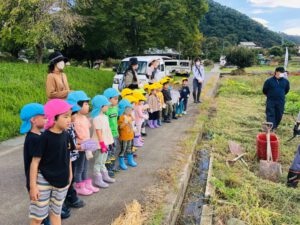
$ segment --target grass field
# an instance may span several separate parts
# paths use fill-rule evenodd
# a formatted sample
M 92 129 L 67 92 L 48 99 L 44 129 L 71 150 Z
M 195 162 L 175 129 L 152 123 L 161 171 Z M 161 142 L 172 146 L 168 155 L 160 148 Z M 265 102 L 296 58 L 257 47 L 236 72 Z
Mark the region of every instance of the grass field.
M 245 69 L 246 72 L 249 73 L 273 73 L 275 69 L 278 66 L 269 66 L 263 65 L 261 66 L 253 66 Z M 295 72 L 300 71 L 300 62 L 293 62 L 291 63 L 290 63 L 287 69 L 290 72 Z M 232 67 L 234 68 L 223 68 L 222 67 L 221 72 L 226 73 L 230 73 L 231 71 L 236 69 L 236 67 Z M 279 66 L 281 66 L 280 64 Z
M 1 127 L 0 128 L 0 141 L 19 135 L 19 127 L 21 122 L 19 116 L 19 112 L 23 105 L 32 102 L 46 103 L 45 85 L 47 73 L 47 65 L 28 64 L 18 63 L 0 63 L 0 93 L 1 97 L 0 120 Z M 85 68 L 71 67 L 67 67 L 65 71 L 68 77 L 69 85 L 72 90 L 83 90 L 91 97 L 98 93 L 102 93 L 105 88 L 111 86 L 114 73 L 108 70 L 103 71 L 93 70 Z
M 261 130 L 261 123 L 265 121 L 265 98 L 261 93 L 261 88 L 267 76 L 257 75 L 245 76 L 228 77 L 222 78 L 221 83 L 213 112 L 215 112 L 210 121 L 206 123 L 205 132 L 212 136 L 212 140 L 203 141 L 203 146 L 213 149 L 214 160 L 213 169 L 213 178 L 211 181 L 215 188 L 215 194 L 212 200 L 212 203 L 215 209 L 215 222 L 221 224 L 226 224 L 227 220 L 233 217 L 240 219 L 251 225 L 269 225 L 273 224 L 277 225 L 288 224 L 292 225 L 300 224 L 300 190 L 287 188 L 286 183 L 287 173 L 300 139 L 294 139 L 292 142 L 286 143 L 287 139 L 292 136 L 293 118 L 289 115 L 285 115 L 279 129 L 277 134 L 280 140 L 280 162 L 283 168 L 283 174 L 280 183 L 273 183 L 262 179 L 257 176 L 259 166 L 256 157 L 256 136 Z M 233 167 L 226 166 L 226 160 L 233 158 L 228 149 L 228 140 L 232 140 L 240 143 L 247 153 L 246 160 L 249 165 L 249 170 L 240 163 L 236 163 Z M 300 92 L 300 77 L 290 77 L 291 89 L 296 93 Z

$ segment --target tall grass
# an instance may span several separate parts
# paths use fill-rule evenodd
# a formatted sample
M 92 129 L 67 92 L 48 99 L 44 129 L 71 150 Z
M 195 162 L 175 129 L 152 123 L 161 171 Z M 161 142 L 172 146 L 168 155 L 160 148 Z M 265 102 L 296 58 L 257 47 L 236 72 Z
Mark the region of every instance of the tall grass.
M 300 224 L 300 203 L 299 199 L 300 193 L 300 189 L 291 189 L 286 187 L 286 180 L 288 169 L 294 157 L 295 152 L 300 139 L 296 139 L 288 143 L 284 142 L 292 135 L 293 119 L 290 115 L 285 115 L 279 129 L 277 134 L 280 140 L 280 162 L 283 168 L 283 175 L 279 183 L 273 183 L 262 179 L 257 176 L 257 172 L 259 167 L 256 157 L 256 146 L 255 144 L 256 136 L 261 130 L 261 123 L 265 121 L 265 96 L 262 95 L 261 90 L 264 81 L 268 76 L 257 75 L 259 76 L 241 76 L 226 78 L 222 79 L 218 96 L 216 100 L 217 108 L 217 114 L 210 122 L 206 123 L 206 132 L 213 134 L 213 140 L 204 142 L 205 146 L 209 145 L 214 149 L 213 178 L 212 182 L 215 187 L 215 196 L 212 201 L 216 211 L 215 219 L 225 222 L 230 218 L 235 217 L 240 219 L 251 225 L 292 224 Z M 228 149 L 228 143 L 229 139 L 235 141 L 241 144 L 247 153 L 246 161 L 249 165 L 249 170 L 238 162 L 233 166 L 229 168 L 226 164 L 226 160 L 234 158 L 230 153 Z M 296 92 L 299 91 L 300 79 L 298 76 L 291 79 L 291 89 Z
M 33 102 L 44 103 L 47 101 L 45 88 L 45 84 L 47 75 L 47 65 L 15 63 L 0 63 L 0 141 L 19 135 L 19 127 L 21 123 L 19 116 L 19 112 L 23 105 Z M 109 71 L 98 71 L 85 68 L 71 67 L 67 67 L 65 71 L 67 75 L 70 87 L 73 90 L 83 90 L 91 97 L 98 93 L 102 93 L 105 88 L 111 86 L 113 77 L 113 72 Z

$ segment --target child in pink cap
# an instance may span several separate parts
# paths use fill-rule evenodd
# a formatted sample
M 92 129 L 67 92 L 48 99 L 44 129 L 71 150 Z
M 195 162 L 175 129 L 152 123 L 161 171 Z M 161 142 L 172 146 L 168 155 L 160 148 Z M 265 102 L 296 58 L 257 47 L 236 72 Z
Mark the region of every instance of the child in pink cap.
M 61 214 L 62 206 L 72 179 L 72 171 L 70 157 L 70 151 L 75 149 L 74 142 L 66 130 L 70 126 L 71 120 L 71 105 L 64 101 L 59 99 L 54 99 L 47 102 L 44 107 L 45 116 L 48 120 L 45 126 L 45 132 L 40 137 L 39 144 L 36 151 L 34 152 L 30 168 L 30 197 L 31 201 L 29 211 L 30 211 L 29 216 L 31 220 L 31 224 L 41 224 L 42 220 L 49 215 L 51 224 L 61 224 Z

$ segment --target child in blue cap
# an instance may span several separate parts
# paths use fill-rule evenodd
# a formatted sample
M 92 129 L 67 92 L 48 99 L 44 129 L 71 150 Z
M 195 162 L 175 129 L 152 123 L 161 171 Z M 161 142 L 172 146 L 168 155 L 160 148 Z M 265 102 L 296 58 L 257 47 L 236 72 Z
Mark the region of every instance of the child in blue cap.
M 93 118 L 93 134 L 92 139 L 97 141 L 99 150 L 96 151 L 95 158 L 94 167 L 95 185 L 101 188 L 108 188 L 110 183 L 114 183 L 115 179 L 111 178 L 108 174 L 108 171 L 105 165 L 108 155 L 108 146 L 113 144 L 114 142 L 113 136 L 109 124 L 109 120 L 107 115 L 105 115 L 109 108 L 111 104 L 108 100 L 104 95 L 96 95 L 92 100 L 93 109 L 91 113 L 91 117 Z
M 77 161 L 79 157 L 79 153 L 78 151 L 79 147 L 77 143 L 75 130 L 74 123 L 76 117 L 78 112 L 81 108 L 77 105 L 77 103 L 73 101 L 71 96 L 76 92 L 71 92 L 73 93 L 69 93 L 67 101 L 72 107 L 71 124 L 67 131 L 72 139 L 75 147 L 77 147 L 75 149 L 70 151 L 70 158 L 72 162 L 72 173 L 75 174 L 75 169 L 76 161 Z M 73 179 L 69 187 L 65 201 L 63 207 L 62 212 L 67 212 L 65 211 L 70 210 L 69 207 L 74 208 L 81 208 L 85 206 L 85 202 L 81 199 L 79 198 L 75 189 L 73 185 L 74 181 L 74 177 L 73 175 Z
M 134 160 L 132 148 L 133 146 L 134 135 L 133 120 L 132 116 L 133 106 L 127 99 L 122 99 L 119 104 L 119 114 L 120 116 L 118 121 L 119 131 L 120 136 L 119 137 L 120 142 L 121 150 L 119 154 L 119 160 L 120 168 L 123 170 L 127 170 L 127 164 L 126 166 L 124 159 L 126 153 L 127 159 L 128 166 L 135 167 L 137 166 L 137 164 Z
M 25 105 L 22 109 L 20 113 L 20 117 L 22 121 L 22 124 L 20 130 L 20 134 L 26 134 L 23 150 L 24 167 L 25 171 L 26 183 L 26 187 L 29 193 L 30 191 L 30 166 L 34 153 L 37 149 L 39 145 L 39 140 L 41 133 L 41 131 L 44 127 L 46 121 L 44 114 L 44 106 L 38 103 L 32 103 Z M 41 222 L 45 225 L 49 225 L 50 223 L 49 216 Z
M 103 95 L 108 99 L 111 104 L 105 114 L 108 116 L 110 128 L 113 136 L 114 142 L 113 144 L 109 146 L 108 153 L 108 159 L 106 163 L 106 166 L 111 177 L 114 177 L 114 172 L 118 172 L 117 166 L 115 164 L 118 152 L 119 146 L 119 142 L 118 121 L 118 102 L 120 94 L 116 89 L 112 88 L 109 88 L 104 91 Z
M 90 195 L 99 191 L 100 190 L 92 185 L 92 179 L 88 177 L 88 162 L 87 155 L 88 151 L 83 151 L 89 149 L 84 149 L 84 144 L 88 141 L 89 143 L 91 139 L 90 134 L 91 123 L 87 116 L 89 112 L 89 103 L 90 99 L 84 91 L 75 91 L 69 94 L 67 100 L 71 101 L 80 107 L 79 111 L 74 119 L 74 125 L 76 137 L 76 141 L 78 145 L 79 153 L 79 157 L 75 164 L 75 174 L 74 172 L 75 188 L 79 195 L 83 195 L 85 196 Z

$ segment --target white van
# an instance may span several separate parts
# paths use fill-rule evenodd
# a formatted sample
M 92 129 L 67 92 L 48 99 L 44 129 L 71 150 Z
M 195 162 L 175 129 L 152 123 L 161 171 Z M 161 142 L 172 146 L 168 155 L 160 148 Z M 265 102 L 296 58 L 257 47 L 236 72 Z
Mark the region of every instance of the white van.
M 191 72 L 191 61 L 189 60 L 179 60 L 174 59 L 170 60 L 165 60 L 165 65 L 166 73 L 170 74 L 172 73 L 179 76 L 185 76 L 189 77 L 189 76 Z
M 172 58 L 165 56 L 154 55 L 151 55 L 147 56 L 136 56 L 128 57 L 122 60 L 120 64 L 116 70 L 116 75 L 114 76 L 113 85 L 112 87 L 116 89 L 121 91 L 121 87 L 120 87 L 123 82 L 124 76 L 124 74 L 126 70 L 129 66 L 129 59 L 132 58 L 137 58 L 138 62 L 138 74 L 140 85 L 142 86 L 147 83 L 148 83 L 148 79 L 146 75 L 147 73 L 147 67 L 148 69 L 150 63 L 154 60 L 159 60 L 158 75 L 162 78 L 168 75 L 170 75 L 166 73 L 165 65 L 164 61 L 166 60 L 170 60 Z

